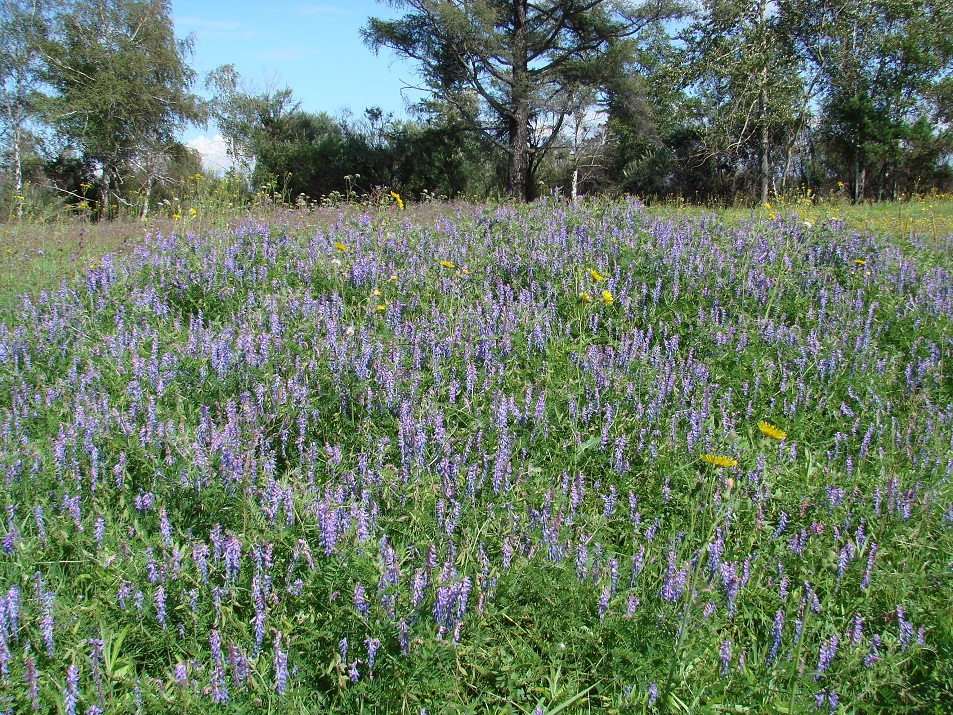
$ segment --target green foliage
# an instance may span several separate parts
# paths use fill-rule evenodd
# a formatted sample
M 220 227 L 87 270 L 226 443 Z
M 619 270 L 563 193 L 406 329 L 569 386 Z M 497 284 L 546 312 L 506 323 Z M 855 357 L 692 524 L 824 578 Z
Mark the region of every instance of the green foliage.
M 402 0 L 394 4 L 410 11 L 398 21 L 372 18 L 363 32 L 366 42 L 376 50 L 387 48 L 418 63 L 429 88 L 442 101 L 451 105 L 470 130 L 480 132 L 507 154 L 506 194 L 522 202 L 535 195 L 535 170 L 557 139 L 564 119 L 580 107 L 580 97 L 605 87 L 620 76 L 631 38 L 680 12 L 680 7 L 673 2 L 616 4 L 561 0 L 542 6 L 522 0 L 503 2 L 492 0 L 458 3 L 427 0 Z
M 658 216 L 632 200 L 502 206 L 391 207 L 329 213 L 326 224 L 249 220 L 223 231 L 155 233 L 125 262 L 107 257 L 55 291 L 27 299 L 0 336 L 6 359 L 0 370 L 0 464 L 6 480 L 0 559 L 4 707 L 29 712 L 33 667 L 40 710 L 65 709 L 73 687 L 80 713 L 95 705 L 108 712 L 456 712 L 781 713 L 845 713 L 943 713 L 951 691 L 953 498 L 948 478 L 953 388 L 945 364 L 952 341 L 949 240 L 857 232 L 841 222 L 750 214 L 732 223 L 707 215 Z M 470 598 L 449 626 L 441 604 L 466 585 Z M 192 177 L 191 195 L 211 195 L 214 184 Z M 764 418 L 787 432 L 781 441 L 758 428 Z M 286 690 L 275 677 L 283 654 L 290 668 Z M 371 671 L 365 638 L 381 641 Z M 703 455 L 721 455 L 734 466 L 715 467 Z M 8 594 L 20 593 L 13 625 Z M 834 658 L 821 658 L 836 636 Z
M 139 158 L 167 150 L 180 126 L 205 117 L 201 102 L 188 91 L 195 75 L 185 62 L 191 45 L 175 38 L 169 3 L 164 0 L 100 0 L 69 4 L 55 18 L 53 31 L 44 51 L 48 57 L 43 78 L 54 91 L 47 103 L 47 116 L 58 132 L 87 158 L 100 164 L 103 173 L 101 214 L 109 215 L 113 202 L 123 200 L 120 188 Z

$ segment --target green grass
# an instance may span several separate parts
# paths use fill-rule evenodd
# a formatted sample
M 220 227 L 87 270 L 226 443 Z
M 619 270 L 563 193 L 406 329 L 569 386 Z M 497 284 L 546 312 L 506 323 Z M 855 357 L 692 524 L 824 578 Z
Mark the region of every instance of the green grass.
M 55 290 L 10 313 L 0 331 L 0 471 L 6 479 L 0 594 L 20 589 L 19 629 L 0 628 L 10 658 L 0 688 L 2 706 L 29 712 L 28 664 L 36 668 L 39 709 L 64 711 L 76 667 L 78 712 L 226 712 L 589 713 L 815 713 L 815 701 L 840 714 L 947 713 L 953 697 L 953 490 L 948 475 L 953 426 L 952 255 L 931 234 L 895 235 L 883 215 L 840 205 L 840 215 L 802 217 L 791 207 L 708 214 L 665 207 L 646 212 L 635 202 L 597 201 L 522 207 L 455 205 L 275 213 L 167 236 L 172 223 L 86 274 L 69 257 L 68 233 L 22 239 L 64 247 L 58 263 L 39 264 L 35 287 Z M 222 671 L 231 699 L 215 704 L 216 637 L 248 658 L 248 675 Z M 242 547 L 237 574 L 221 555 L 228 538 Z M 282 693 L 275 679 L 280 652 L 294 669 Z M 439 605 L 469 588 L 467 604 L 456 616 Z M 365 639 L 381 640 L 373 672 L 369 672 Z M 782 443 L 761 433 L 760 419 L 787 432 Z M 52 645 L 42 625 L 51 592 Z M 826 665 L 820 654 L 837 637 L 836 656 Z M 731 466 L 717 469 L 703 455 L 722 455 Z M 70 270 L 84 277 L 56 288 Z

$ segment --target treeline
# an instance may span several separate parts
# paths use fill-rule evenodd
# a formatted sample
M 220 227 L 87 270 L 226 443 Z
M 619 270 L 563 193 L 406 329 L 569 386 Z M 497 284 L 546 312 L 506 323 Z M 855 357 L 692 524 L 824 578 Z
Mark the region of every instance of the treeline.
M 370 18 L 362 34 L 371 51 L 385 50 L 415 61 L 427 95 L 405 120 L 372 109 L 342 118 L 302 110 L 289 88 L 252 88 L 228 65 L 204 77 L 207 100 L 194 94 L 200 80 L 189 66 L 193 40 L 175 38 L 170 4 L 164 0 L 0 0 L 0 72 L 3 78 L 3 180 L 0 210 L 12 217 L 43 203 L 62 202 L 106 216 L 133 212 L 147 217 L 185 177 L 200 172 L 200 158 L 177 140 L 186 126 L 211 122 L 227 141 L 230 157 L 250 192 L 269 185 L 288 200 L 360 194 L 383 186 L 409 196 L 509 196 L 523 201 L 558 188 L 566 195 L 606 192 L 724 202 L 763 202 L 776 195 L 797 192 L 879 201 L 953 187 L 953 4 L 946 0 L 728 0 L 625 2 L 590 0 L 398 0 L 405 14 L 395 21 Z

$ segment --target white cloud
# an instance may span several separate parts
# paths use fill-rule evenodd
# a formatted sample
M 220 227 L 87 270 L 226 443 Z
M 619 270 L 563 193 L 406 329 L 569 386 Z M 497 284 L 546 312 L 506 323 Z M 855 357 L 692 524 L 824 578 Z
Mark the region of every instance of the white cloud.
M 186 146 L 199 152 L 202 158 L 203 169 L 213 173 L 223 172 L 233 167 L 233 163 L 227 153 L 227 142 L 219 133 L 212 138 L 201 135 L 187 142 Z
M 353 16 L 353 12 L 347 9 L 329 5 L 319 4 L 304 4 L 298 6 L 296 9 L 299 14 L 307 16 L 326 15 Z

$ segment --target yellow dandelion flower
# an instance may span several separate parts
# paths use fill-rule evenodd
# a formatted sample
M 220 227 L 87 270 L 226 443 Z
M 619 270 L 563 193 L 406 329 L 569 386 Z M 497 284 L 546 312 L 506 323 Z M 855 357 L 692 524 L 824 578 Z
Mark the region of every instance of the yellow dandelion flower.
M 612 305 L 614 301 L 612 294 L 607 290 L 603 290 L 601 293 L 601 298 L 604 304 L 608 306 Z
M 393 198 L 399 209 L 404 210 L 404 204 L 399 194 L 393 191 L 389 191 L 392 198 Z
M 768 215 L 768 219 L 773 222 L 774 221 L 776 220 L 776 216 L 773 212 Z
M 380 296 L 381 294 L 380 290 L 376 289 L 373 291 L 373 295 L 376 296 Z
M 349 250 L 347 246 L 342 243 L 338 242 L 334 242 L 333 247 L 340 251 L 345 252 Z
M 396 281 L 398 280 L 398 276 L 396 274 L 392 274 L 390 277 L 391 282 L 392 281 Z
M 596 282 L 600 282 L 605 280 L 605 278 L 599 274 L 596 269 L 590 269 L 589 271 L 590 275 Z
M 197 217 L 197 211 L 194 207 L 190 207 L 189 212 L 191 217 L 193 218 Z
M 866 265 L 866 261 L 863 259 L 857 258 L 859 259 L 855 259 L 855 265 L 859 266 L 863 266 Z
M 737 460 L 731 457 L 713 454 L 701 454 L 700 459 L 705 462 L 719 468 L 737 466 Z
M 384 311 L 386 310 L 386 306 L 382 304 L 380 304 L 376 306 L 376 310 L 379 311 Z
M 787 434 L 786 432 L 771 424 L 765 421 L 758 421 L 758 427 L 762 434 L 771 439 L 782 440 L 786 438 Z
M 176 213 L 173 213 L 172 217 L 174 220 L 178 220 L 182 218 L 178 212 L 174 212 Z
M 446 260 L 440 260 L 439 263 L 442 267 L 450 269 L 454 269 L 455 265 L 451 262 Z
M 587 303 L 591 302 L 591 296 L 586 292 L 584 291 L 579 293 L 578 297 L 581 303 Z

